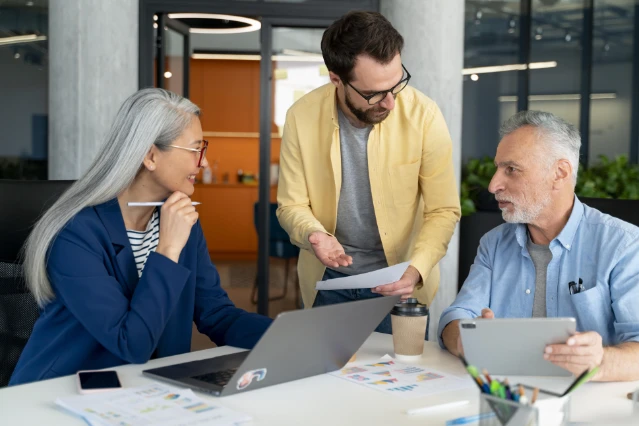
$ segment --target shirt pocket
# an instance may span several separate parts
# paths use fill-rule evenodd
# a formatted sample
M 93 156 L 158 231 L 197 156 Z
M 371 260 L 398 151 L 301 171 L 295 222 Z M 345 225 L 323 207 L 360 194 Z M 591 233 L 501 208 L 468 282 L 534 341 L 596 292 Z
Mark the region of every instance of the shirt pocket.
M 601 285 L 596 286 L 581 292 L 570 295 L 569 299 L 572 305 L 574 314 L 577 321 L 577 325 L 578 331 L 596 331 L 602 334 L 605 330 L 605 320 L 607 316 L 603 304 L 603 297 Z
M 390 179 L 393 192 L 393 197 L 395 205 L 401 206 L 412 205 L 418 200 L 419 176 L 419 171 L 421 164 L 421 159 L 418 159 L 410 163 L 392 166 L 390 170 Z

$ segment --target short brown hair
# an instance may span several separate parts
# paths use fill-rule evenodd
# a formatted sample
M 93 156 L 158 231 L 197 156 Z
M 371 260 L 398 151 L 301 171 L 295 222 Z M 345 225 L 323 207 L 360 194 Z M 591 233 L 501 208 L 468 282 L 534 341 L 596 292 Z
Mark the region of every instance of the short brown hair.
M 399 33 L 383 15 L 377 12 L 359 11 L 352 11 L 343 16 L 333 23 L 323 34 L 321 48 L 324 61 L 329 71 L 334 72 L 345 83 L 350 81 L 357 56 L 365 54 L 383 64 L 389 63 L 396 55 L 401 53 L 404 42 L 403 38 Z

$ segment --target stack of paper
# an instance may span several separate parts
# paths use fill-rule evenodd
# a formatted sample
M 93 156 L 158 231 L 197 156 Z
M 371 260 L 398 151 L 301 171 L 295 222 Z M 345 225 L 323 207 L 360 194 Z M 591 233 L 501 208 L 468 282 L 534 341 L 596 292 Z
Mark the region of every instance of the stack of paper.
M 186 426 L 195 425 L 234 425 L 252 420 L 251 417 L 218 405 L 211 404 L 198 397 L 189 389 L 181 389 L 159 384 L 152 384 L 143 387 L 99 393 L 92 395 L 76 396 L 56 399 L 56 404 L 83 418 L 89 425 L 116 425 L 120 426 L 159 425 L 165 426 L 174 425 Z

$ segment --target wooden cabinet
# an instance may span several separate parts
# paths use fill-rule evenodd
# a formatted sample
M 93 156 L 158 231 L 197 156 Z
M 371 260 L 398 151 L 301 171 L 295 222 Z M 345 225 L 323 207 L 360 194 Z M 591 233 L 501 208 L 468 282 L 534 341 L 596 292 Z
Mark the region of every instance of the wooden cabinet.
M 197 184 L 192 200 L 202 202 L 198 207 L 199 216 L 212 260 L 252 260 L 257 259 L 257 234 L 254 224 L 254 205 L 258 200 L 258 189 L 257 185 L 233 184 Z M 271 186 L 271 202 L 276 202 L 277 186 Z

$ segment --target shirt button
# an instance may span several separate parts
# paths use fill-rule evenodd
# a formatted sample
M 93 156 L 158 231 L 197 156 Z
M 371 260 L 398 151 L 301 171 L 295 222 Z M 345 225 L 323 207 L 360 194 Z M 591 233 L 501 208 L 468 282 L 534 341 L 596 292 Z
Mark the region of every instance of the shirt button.
M 566 245 L 566 248 L 569 249 L 570 249 L 571 246 L 570 245 Z
M 526 289 L 525 293 L 526 291 L 526 294 L 530 294 L 531 290 L 530 292 L 530 289 Z

